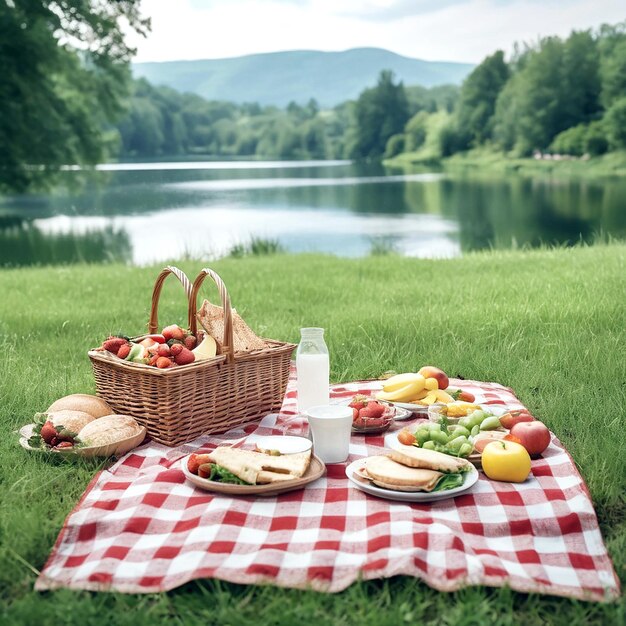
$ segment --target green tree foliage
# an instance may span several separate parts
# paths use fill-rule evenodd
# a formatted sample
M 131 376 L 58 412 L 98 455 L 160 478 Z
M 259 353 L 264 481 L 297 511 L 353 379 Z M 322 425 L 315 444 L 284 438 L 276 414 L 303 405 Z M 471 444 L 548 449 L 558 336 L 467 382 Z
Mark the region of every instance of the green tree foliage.
M 509 69 L 504 59 L 504 53 L 499 50 L 479 64 L 466 79 L 463 84 L 458 105 L 458 117 L 457 126 L 465 131 L 474 145 L 480 144 L 491 138 L 496 101 L 510 74 Z
M 405 124 L 409 117 L 409 106 L 402 82 L 394 83 L 392 71 L 382 71 L 379 77 L 377 85 L 362 92 L 355 105 L 355 140 L 351 150 L 350 156 L 357 159 L 378 158 L 384 154 L 387 142 L 391 136 L 402 132 Z
M 626 95 L 619 99 L 615 100 L 607 112 L 605 120 L 608 138 L 613 147 L 620 149 L 626 148 Z
M 122 21 L 143 35 L 150 24 L 139 16 L 139 0 L 119 0 L 115 2 L 98 2 L 90 0 L 65 0 L 58 2 L 43 0 L 13 0 L 0 3 L 0 158 L 0 190 L 22 191 L 50 181 L 54 173 L 67 164 L 95 164 L 105 157 L 106 125 L 120 112 L 120 102 L 125 90 L 128 62 L 134 51 L 125 44 Z

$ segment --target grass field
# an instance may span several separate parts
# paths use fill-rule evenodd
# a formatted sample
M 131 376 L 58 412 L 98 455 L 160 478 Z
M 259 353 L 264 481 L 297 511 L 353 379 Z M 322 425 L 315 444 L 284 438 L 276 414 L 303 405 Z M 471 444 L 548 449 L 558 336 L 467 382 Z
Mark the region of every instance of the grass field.
M 326 327 L 334 381 L 376 376 L 384 370 L 413 371 L 426 362 L 440 366 L 453 376 L 497 381 L 514 387 L 522 401 L 556 433 L 572 454 L 590 488 L 606 542 L 622 583 L 626 582 L 626 481 L 624 408 L 626 404 L 625 335 L 626 245 L 613 244 L 568 249 L 482 253 L 447 261 L 412 260 L 391 255 L 350 261 L 318 256 L 273 256 L 224 260 L 214 264 L 229 286 L 234 305 L 257 331 L 267 336 L 297 341 L 300 326 L 320 325 Z M 56 398 L 68 393 L 94 391 L 87 351 L 111 331 L 141 332 L 147 320 L 152 282 L 159 269 L 109 265 L 0 270 L 0 358 L 1 422 L 6 434 L 0 442 L 0 624 L 109 624 L 113 625 L 196 624 L 297 624 L 335 625 L 432 624 L 463 625 L 624 624 L 626 602 L 604 605 L 476 587 L 452 594 L 438 593 L 415 579 L 405 577 L 354 585 L 342 594 L 331 595 L 263 587 L 244 587 L 212 581 L 196 581 L 167 594 L 143 596 L 62 591 L 40 594 L 32 590 L 37 570 L 43 566 L 63 522 L 99 465 L 45 460 L 20 449 L 13 431 Z M 173 281 L 164 288 L 160 321 L 184 323 L 183 293 Z M 181 267 L 194 276 L 200 265 L 186 262 Z
M 626 176 L 626 151 L 613 152 L 587 160 L 577 159 L 555 161 L 513 157 L 494 150 L 482 148 L 444 158 L 437 157 L 437 150 L 425 146 L 417 152 L 403 153 L 391 159 L 385 160 L 385 164 L 392 167 L 408 168 L 437 165 L 441 166 L 446 172 L 480 174 L 519 174 L 523 176 L 547 176 L 557 178 L 591 179 L 620 176 Z

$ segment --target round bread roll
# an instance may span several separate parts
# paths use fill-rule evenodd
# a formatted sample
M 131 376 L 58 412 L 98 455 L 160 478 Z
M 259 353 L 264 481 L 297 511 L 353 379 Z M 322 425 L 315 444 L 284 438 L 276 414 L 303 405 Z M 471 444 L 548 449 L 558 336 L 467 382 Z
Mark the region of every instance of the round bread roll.
M 53 426 L 58 429 L 61 426 L 69 432 L 77 434 L 88 424 L 96 419 L 93 415 L 81 411 L 67 410 L 61 410 L 57 411 L 47 411 L 48 420 L 52 422 Z
M 138 434 L 141 430 L 141 426 L 132 417 L 123 415 L 107 415 L 89 423 L 78 433 L 78 437 L 82 443 L 89 447 L 98 446 L 104 446 L 128 439 Z
M 95 418 L 100 418 L 104 416 L 114 414 L 112 408 L 102 399 L 96 396 L 85 394 L 72 394 L 59 399 L 51 404 L 47 412 L 64 410 L 79 411 L 90 414 Z

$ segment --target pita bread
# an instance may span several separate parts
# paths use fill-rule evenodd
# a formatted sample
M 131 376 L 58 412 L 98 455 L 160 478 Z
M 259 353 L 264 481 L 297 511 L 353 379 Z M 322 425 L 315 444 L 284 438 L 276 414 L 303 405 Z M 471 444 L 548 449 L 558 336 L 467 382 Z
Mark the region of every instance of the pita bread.
M 289 480 L 302 477 L 308 469 L 311 457 L 311 451 L 294 454 L 276 456 L 254 451 L 223 446 L 215 449 L 209 455 L 209 461 L 215 463 L 226 469 L 246 482 L 252 484 L 264 484 Z
M 367 458 L 364 470 L 372 482 L 378 486 L 393 490 L 409 492 L 416 492 L 420 491 L 431 492 L 444 474 L 433 470 L 412 468 L 396 462 L 386 456 L 374 456 Z
M 206 332 L 214 338 L 218 346 L 218 353 L 222 353 L 224 340 L 224 321 L 223 308 L 212 304 L 208 300 L 204 300 L 203 304 L 197 314 L 197 319 Z M 263 349 L 267 347 L 266 342 L 255 334 L 234 309 L 232 310 L 233 332 L 233 348 L 235 353 L 242 352 L 248 352 Z
M 412 468 L 420 468 L 434 470 L 446 473 L 457 473 L 471 470 L 471 463 L 465 459 L 451 456 L 443 453 L 413 446 L 398 445 L 398 448 L 393 450 L 389 455 L 392 460 Z

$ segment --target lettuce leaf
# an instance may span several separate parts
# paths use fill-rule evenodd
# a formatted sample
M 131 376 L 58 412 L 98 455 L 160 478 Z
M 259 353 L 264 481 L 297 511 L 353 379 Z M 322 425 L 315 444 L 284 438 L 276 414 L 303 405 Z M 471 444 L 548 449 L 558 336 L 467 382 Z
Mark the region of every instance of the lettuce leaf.
M 453 489 L 462 485 L 463 483 L 463 475 L 460 473 L 452 473 L 443 475 L 432 492 L 443 491 Z

